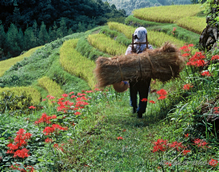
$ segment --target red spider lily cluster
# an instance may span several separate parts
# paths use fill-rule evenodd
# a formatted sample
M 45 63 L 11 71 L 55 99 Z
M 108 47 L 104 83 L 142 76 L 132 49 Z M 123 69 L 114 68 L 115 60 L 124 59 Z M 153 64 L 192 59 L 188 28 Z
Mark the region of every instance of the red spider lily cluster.
M 153 143 L 154 145 L 152 152 L 159 152 L 159 151 L 163 152 L 170 148 L 174 149 L 178 151 L 184 150 L 182 152 L 184 155 L 188 155 L 186 154 L 192 151 L 184 149 L 187 148 L 181 144 L 183 143 L 181 142 L 179 142 L 175 141 L 171 143 L 168 143 L 168 140 L 158 139 L 157 141 Z
M 211 60 L 214 61 L 215 60 L 219 60 L 219 55 L 215 55 L 213 56 L 212 56 Z
M 149 100 L 146 98 L 141 99 L 142 102 L 147 102 Z M 151 100 L 150 99 L 149 103 L 155 104 L 155 101 Z
M 156 92 L 160 97 L 158 97 L 158 100 L 161 100 L 166 99 L 167 91 L 163 89 L 160 90 Z
M 198 138 L 193 141 L 195 146 L 196 144 L 198 147 L 207 148 L 209 147 L 206 146 L 208 143 L 201 139 Z
M 117 140 L 123 140 L 123 137 L 117 137 Z
M 175 27 L 173 27 L 173 29 L 171 33 L 174 35 L 177 28 Z
M 49 124 L 52 122 L 49 120 L 53 119 L 56 119 L 58 117 L 55 115 L 51 116 L 47 116 L 46 112 L 45 114 L 44 112 L 41 117 L 38 121 L 35 121 L 35 124 L 45 123 Z
M 14 138 L 14 143 L 10 143 L 6 146 L 10 149 L 6 152 L 10 154 L 14 154 L 13 158 L 14 157 L 15 158 L 17 157 L 24 158 L 29 156 L 28 152 L 30 151 L 25 148 L 26 144 L 27 146 L 27 141 L 29 140 L 32 135 L 33 134 L 27 133 L 26 132 L 22 127 L 16 134 L 18 135 Z
M 214 107 L 213 110 L 214 110 L 214 114 L 219 114 L 219 107 Z
M 183 87 L 184 90 L 189 90 L 194 86 L 190 84 L 189 84 L 185 84 Z
M 210 72 L 208 71 L 202 71 L 201 74 L 203 76 L 211 76 Z
M 195 55 L 192 56 L 189 60 L 189 62 L 187 62 L 188 67 L 189 66 L 202 67 L 206 65 L 207 64 L 206 61 L 203 60 L 206 58 L 201 52 L 196 52 Z
M 216 167 L 218 165 L 218 161 L 214 159 L 211 159 L 208 164 L 214 167 Z
M 35 109 L 37 107 L 31 106 L 30 105 L 29 109 Z
M 66 127 L 62 127 L 58 124 L 54 124 L 50 127 L 45 127 L 45 130 L 44 128 L 43 132 L 45 135 L 49 135 L 54 132 L 58 130 L 62 130 L 63 131 L 69 129 Z
M 191 44 L 188 44 L 190 45 L 184 45 L 184 46 L 179 48 L 179 50 L 181 50 L 185 53 L 181 56 L 187 57 L 191 55 L 190 53 L 191 49 L 189 49 L 189 47 L 193 47 L 195 45 Z

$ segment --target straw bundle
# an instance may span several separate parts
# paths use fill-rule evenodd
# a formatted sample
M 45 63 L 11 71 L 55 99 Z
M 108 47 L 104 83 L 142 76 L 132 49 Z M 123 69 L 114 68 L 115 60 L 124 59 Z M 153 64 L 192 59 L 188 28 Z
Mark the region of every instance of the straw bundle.
M 145 78 L 149 78 L 158 79 L 163 82 L 165 82 L 173 78 L 178 77 L 180 72 L 184 66 L 185 59 L 180 54 L 179 50 L 175 46 L 170 43 L 165 43 L 162 47 L 152 50 L 147 50 L 140 54 L 133 54 L 117 56 L 111 58 L 99 57 L 96 61 L 96 65 L 95 74 L 98 81 L 98 86 L 103 87 L 126 80 L 140 80 Z

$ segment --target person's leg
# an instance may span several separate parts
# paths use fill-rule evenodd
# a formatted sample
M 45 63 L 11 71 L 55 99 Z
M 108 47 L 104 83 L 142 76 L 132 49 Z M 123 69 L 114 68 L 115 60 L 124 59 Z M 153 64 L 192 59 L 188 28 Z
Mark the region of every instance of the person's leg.
M 130 90 L 129 88 L 130 92 L 130 103 L 133 108 L 133 113 L 136 113 L 137 105 L 137 95 L 136 82 L 131 81 L 129 82 L 130 86 Z
M 140 101 L 145 98 L 147 99 L 148 97 L 148 95 L 150 84 L 151 79 L 146 79 L 148 80 L 140 81 L 138 83 L 139 99 L 139 106 L 137 110 L 138 116 L 140 118 L 141 118 L 143 113 L 145 113 L 147 105 L 147 101 Z

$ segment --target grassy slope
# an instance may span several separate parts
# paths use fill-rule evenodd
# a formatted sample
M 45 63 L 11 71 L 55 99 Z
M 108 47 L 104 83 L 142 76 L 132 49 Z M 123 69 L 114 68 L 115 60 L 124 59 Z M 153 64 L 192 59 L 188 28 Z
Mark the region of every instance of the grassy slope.
M 90 110 L 91 116 L 89 116 L 79 122 L 76 128 L 71 128 L 69 133 L 76 132 L 76 134 L 70 138 L 74 139 L 74 143 L 67 141 L 68 135 L 62 140 L 66 142 L 65 151 L 66 154 L 55 153 L 49 149 L 44 149 L 50 156 L 58 157 L 58 159 L 55 163 L 55 166 L 62 165 L 62 171 L 84 170 L 88 170 L 125 171 L 146 171 L 158 169 L 159 155 L 151 152 L 153 145 L 152 143 L 159 138 L 166 139 L 173 141 L 184 141 L 184 124 L 187 125 L 189 117 L 184 112 L 185 119 L 181 118 L 185 121 L 183 124 L 178 121 L 178 127 L 175 121 L 160 120 L 167 115 L 167 111 L 164 115 L 161 112 L 164 105 L 157 102 L 156 104 L 148 104 L 147 113 L 145 114 L 143 119 L 137 119 L 136 116 L 131 114 L 131 108 L 129 105 L 129 93 L 117 94 L 112 90 L 106 93 L 106 95 L 112 98 L 98 97 L 94 100 L 94 104 L 90 106 Z M 53 61 L 50 68 L 44 73 L 62 86 L 63 90 L 72 91 L 79 90 L 84 88 L 88 89 L 90 87 L 83 86 L 84 82 L 76 82 L 73 84 L 72 80 L 76 81 L 76 77 L 71 75 L 63 70 L 59 62 L 59 52 L 58 49 L 51 50 L 53 57 Z M 19 123 L 19 126 L 11 125 L 12 130 L 15 132 L 24 125 L 23 122 L 26 118 L 22 117 L 20 119 L 12 118 L 7 122 L 12 123 Z M 173 86 L 181 89 L 183 82 L 173 82 L 167 83 L 164 87 L 166 89 L 170 92 L 174 90 Z M 39 117 L 43 111 L 41 111 L 31 116 L 32 123 Z M 54 108 L 49 107 L 45 109 L 45 111 L 52 114 L 56 112 Z M 210 153 L 209 157 L 217 158 L 218 152 L 215 145 L 211 145 L 217 151 L 212 157 Z M 180 168 L 183 171 L 188 170 L 192 170 L 192 167 L 184 166 Z M 162 89 L 163 87 L 161 83 L 156 86 L 152 86 L 152 88 Z M 157 100 L 155 94 L 151 94 L 149 99 Z M 194 170 L 201 171 L 206 167 L 199 166 Z M 208 91 L 205 96 L 206 98 L 210 99 L 216 95 L 213 94 L 208 97 Z M 48 170 L 44 164 L 40 168 L 43 172 L 43 169 Z M 200 104 L 204 100 L 200 98 L 196 103 Z M 191 161 L 195 158 L 190 154 L 190 159 L 185 158 Z M 177 155 L 175 154 L 168 160 L 173 160 Z M 45 159 L 48 158 L 48 164 L 51 157 L 47 157 L 43 154 Z M 176 167 L 170 167 L 172 171 L 176 170 Z M 116 139 L 121 136 L 124 140 L 118 140 Z M 201 152 L 201 155 L 205 157 L 205 152 Z M 33 82 L 33 86 L 37 87 L 37 84 Z M 42 91 L 43 95 L 46 95 L 46 91 Z M 181 78 L 186 82 L 187 78 Z M 192 154 L 196 153 L 194 148 Z M 217 85 L 209 84 L 213 87 Z M 31 123 L 27 125 L 33 127 Z M 72 84 L 71 86 L 67 86 L 68 84 Z M 38 151 L 37 154 L 42 155 Z M 168 166 L 165 167 L 167 170 Z
M 33 48 L 21 55 L 17 57 L 11 58 L 7 60 L 5 60 L 0 62 L 0 77 L 3 76 L 6 71 L 12 66 L 18 62 L 21 61 L 26 57 L 30 57 L 31 55 L 32 54 L 38 49 L 42 47 L 43 46 L 41 46 Z

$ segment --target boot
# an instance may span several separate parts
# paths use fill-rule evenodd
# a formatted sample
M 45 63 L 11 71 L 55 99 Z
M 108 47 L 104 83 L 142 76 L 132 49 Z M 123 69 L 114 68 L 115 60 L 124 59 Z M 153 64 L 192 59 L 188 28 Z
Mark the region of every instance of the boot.
M 134 106 L 133 109 L 132 113 L 135 114 L 136 112 L 136 108 Z
M 137 115 L 138 118 L 142 118 L 142 113 L 140 112 L 138 112 Z

